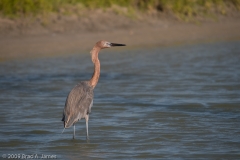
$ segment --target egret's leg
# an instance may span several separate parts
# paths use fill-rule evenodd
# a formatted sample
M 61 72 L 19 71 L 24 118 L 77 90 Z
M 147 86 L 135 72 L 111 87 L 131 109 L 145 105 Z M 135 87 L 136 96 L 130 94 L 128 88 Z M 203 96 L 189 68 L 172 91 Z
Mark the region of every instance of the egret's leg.
M 86 123 L 86 139 L 88 140 L 89 139 L 88 130 L 88 125 L 89 115 L 88 113 L 85 117 Z
M 73 126 L 73 131 L 74 129 L 73 134 L 73 139 L 75 139 L 75 123 Z

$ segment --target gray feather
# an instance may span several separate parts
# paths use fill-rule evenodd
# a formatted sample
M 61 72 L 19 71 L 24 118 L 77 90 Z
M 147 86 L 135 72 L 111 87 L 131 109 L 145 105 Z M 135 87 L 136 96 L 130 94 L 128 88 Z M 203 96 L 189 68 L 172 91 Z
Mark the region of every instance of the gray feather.
M 93 102 L 93 87 L 91 87 L 87 81 L 83 81 L 76 85 L 70 92 L 66 100 L 65 104 L 65 108 L 64 108 L 62 121 L 64 121 L 64 127 L 67 128 L 71 126 L 76 122 L 82 118 L 84 118 L 87 113 L 88 115 L 91 111 L 91 109 Z

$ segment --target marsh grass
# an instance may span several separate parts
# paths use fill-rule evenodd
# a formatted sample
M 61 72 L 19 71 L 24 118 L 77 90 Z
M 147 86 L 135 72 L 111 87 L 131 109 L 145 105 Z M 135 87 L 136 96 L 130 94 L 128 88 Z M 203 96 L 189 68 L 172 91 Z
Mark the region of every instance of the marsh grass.
M 101 9 L 104 10 L 111 9 L 117 14 L 123 15 L 132 18 L 136 17 L 136 12 L 141 12 L 144 14 L 150 11 L 161 12 L 169 12 L 171 13 L 180 20 L 188 21 L 192 19 L 197 16 L 205 17 L 207 16 L 211 16 L 215 14 L 219 14 L 226 15 L 230 9 L 240 10 L 240 0 L 0 0 L 0 14 L 5 17 L 12 18 L 26 17 L 30 16 L 45 15 L 52 13 L 59 13 L 65 15 L 69 15 L 74 14 L 81 15 L 81 12 L 85 10 Z

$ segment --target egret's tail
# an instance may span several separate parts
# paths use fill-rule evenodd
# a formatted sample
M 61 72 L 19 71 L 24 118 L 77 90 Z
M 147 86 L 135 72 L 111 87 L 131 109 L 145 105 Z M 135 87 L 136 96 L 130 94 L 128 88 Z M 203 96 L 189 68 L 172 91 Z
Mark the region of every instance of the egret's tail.
M 64 128 L 61 134 L 64 132 L 65 128 L 64 126 Z

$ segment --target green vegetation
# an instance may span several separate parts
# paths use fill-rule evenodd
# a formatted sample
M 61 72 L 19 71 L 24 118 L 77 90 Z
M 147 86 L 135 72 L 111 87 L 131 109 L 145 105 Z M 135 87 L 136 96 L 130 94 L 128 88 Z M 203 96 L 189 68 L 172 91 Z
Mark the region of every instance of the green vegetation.
M 240 11 L 240 0 L 0 0 L 0 15 L 3 16 L 13 18 L 20 17 L 33 16 L 52 13 L 75 14 L 87 9 L 94 9 L 98 8 L 104 10 L 113 8 L 117 6 L 121 8 L 125 8 L 130 14 L 132 14 L 139 11 L 145 13 L 153 11 L 162 12 L 167 12 L 171 13 L 180 19 L 188 20 L 195 16 L 203 16 L 211 14 L 227 14 L 229 10 L 234 9 Z M 116 10 L 117 14 L 122 11 Z

